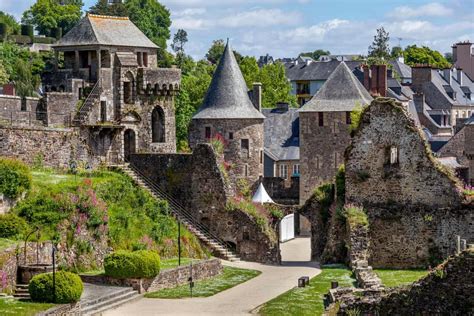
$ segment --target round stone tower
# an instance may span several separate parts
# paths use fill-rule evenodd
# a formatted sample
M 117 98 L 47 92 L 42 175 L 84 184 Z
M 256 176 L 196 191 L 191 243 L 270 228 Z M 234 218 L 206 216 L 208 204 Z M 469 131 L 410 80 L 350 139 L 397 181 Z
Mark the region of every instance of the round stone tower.
M 190 125 L 189 138 L 189 143 L 192 150 L 198 144 L 219 140 L 223 143 L 224 167 L 231 180 L 236 182 L 240 179 L 246 179 L 251 186 L 263 175 L 264 125 L 264 116 L 251 101 L 246 83 L 228 42 L 215 72 L 203 103 L 194 116 Z

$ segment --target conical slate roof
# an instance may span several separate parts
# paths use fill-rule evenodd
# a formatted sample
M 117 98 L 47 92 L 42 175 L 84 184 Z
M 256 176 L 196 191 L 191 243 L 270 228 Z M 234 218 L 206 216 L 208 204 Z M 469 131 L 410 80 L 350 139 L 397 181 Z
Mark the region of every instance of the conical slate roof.
M 352 111 L 354 107 L 359 103 L 361 106 L 369 104 L 372 100 L 372 98 L 368 92 L 354 75 L 348 67 L 345 62 L 341 62 L 336 68 L 314 97 L 299 110 L 299 112 L 320 112 L 343 111 Z
M 247 119 L 251 118 L 264 119 L 263 114 L 258 111 L 254 106 L 249 97 L 247 87 L 244 79 L 231 48 L 228 42 L 215 72 L 203 103 L 192 119 Z
M 72 46 L 93 45 L 119 46 L 128 47 L 159 48 L 127 17 L 107 16 L 88 14 L 80 21 L 63 37 L 53 47 L 65 47 Z

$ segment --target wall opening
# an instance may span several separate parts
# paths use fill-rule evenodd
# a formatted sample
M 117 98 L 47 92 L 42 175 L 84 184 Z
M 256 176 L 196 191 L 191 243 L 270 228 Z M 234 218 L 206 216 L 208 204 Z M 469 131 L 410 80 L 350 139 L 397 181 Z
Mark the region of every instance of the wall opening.
M 165 117 L 164 112 L 161 107 L 155 107 L 155 108 L 152 113 L 152 142 L 155 143 L 161 143 L 165 142 Z
M 124 133 L 124 157 L 126 161 L 130 161 L 131 154 L 134 154 L 136 151 L 136 138 L 135 131 L 131 129 L 127 129 Z
M 302 263 L 311 261 L 311 222 L 305 217 L 297 213 L 293 213 L 284 217 L 280 222 L 278 227 L 279 233 L 279 246 L 282 265 L 298 262 Z

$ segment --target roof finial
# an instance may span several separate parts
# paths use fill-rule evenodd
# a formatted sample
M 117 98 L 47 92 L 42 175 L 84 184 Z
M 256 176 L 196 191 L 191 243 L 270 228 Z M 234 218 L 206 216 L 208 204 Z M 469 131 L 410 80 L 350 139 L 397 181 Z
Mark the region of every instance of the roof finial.
M 230 44 L 229 43 L 229 38 L 227 37 L 226 45 Z

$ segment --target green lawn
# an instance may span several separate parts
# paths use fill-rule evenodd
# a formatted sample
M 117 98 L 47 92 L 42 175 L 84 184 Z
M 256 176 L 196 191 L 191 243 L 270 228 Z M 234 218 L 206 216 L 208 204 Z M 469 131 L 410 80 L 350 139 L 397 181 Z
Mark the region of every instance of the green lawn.
M 178 258 L 171 258 L 167 259 L 161 259 L 160 264 L 161 270 L 166 270 L 176 268 L 178 267 Z M 181 258 L 181 265 L 189 265 L 191 261 L 191 259 L 189 258 Z M 195 262 L 199 261 L 195 259 L 194 262 Z
M 378 275 L 382 282 L 386 287 L 393 287 L 412 283 L 427 275 L 428 271 L 424 270 L 405 270 L 383 269 L 374 269 L 375 273 Z
M 30 301 L 20 301 L 15 299 L 9 298 L 0 298 L 0 315 L 4 315 L 27 316 L 32 316 L 41 311 L 46 310 L 54 306 L 54 304 L 40 303 L 34 303 Z
M 295 288 L 267 302 L 258 312 L 262 315 L 280 315 L 285 316 L 290 315 L 294 316 L 307 315 L 322 315 L 324 308 L 323 299 L 325 294 L 327 294 L 331 285 L 331 281 L 338 281 L 340 286 L 352 286 L 355 281 L 351 276 L 351 271 L 344 266 L 340 265 L 333 265 L 329 266 L 324 266 L 322 273 L 310 280 L 310 284 L 304 288 Z
M 223 273 L 218 276 L 200 281 L 196 281 L 193 290 L 193 297 L 208 297 L 247 281 L 257 276 L 261 273 L 260 271 L 236 268 L 232 267 L 224 267 Z M 190 297 L 190 289 L 188 283 L 171 289 L 165 289 L 155 292 L 147 293 L 144 297 L 151 298 L 165 298 L 172 299 Z

